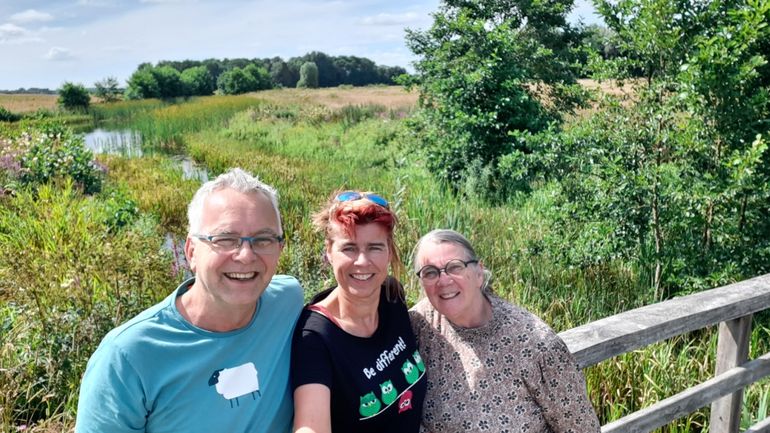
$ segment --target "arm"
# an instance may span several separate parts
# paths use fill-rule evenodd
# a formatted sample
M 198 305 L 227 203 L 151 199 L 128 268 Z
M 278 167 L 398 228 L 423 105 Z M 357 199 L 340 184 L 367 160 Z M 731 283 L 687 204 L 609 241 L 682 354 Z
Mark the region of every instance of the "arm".
M 116 432 L 114 433 L 144 432 L 148 412 L 143 402 L 145 398 L 138 373 L 115 346 L 99 347 L 89 362 L 81 384 L 75 429 L 76 433 Z
M 561 433 L 570 431 L 592 433 L 600 433 L 600 425 L 593 407 L 587 395 L 585 380 L 574 358 L 562 340 L 556 335 L 552 333 L 546 340 L 546 350 L 540 355 L 539 364 L 542 375 L 540 385 L 542 392 L 536 399 L 543 410 L 543 414 L 549 426 L 554 433 Z
M 307 384 L 298 387 L 294 393 L 295 416 L 294 417 L 294 433 L 331 433 L 330 396 L 330 391 L 327 386 L 320 384 Z

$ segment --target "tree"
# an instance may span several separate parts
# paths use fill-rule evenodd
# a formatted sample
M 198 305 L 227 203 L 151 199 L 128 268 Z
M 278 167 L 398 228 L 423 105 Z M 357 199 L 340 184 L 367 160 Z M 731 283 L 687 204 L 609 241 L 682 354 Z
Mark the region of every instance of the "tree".
M 297 84 L 297 88 L 315 88 L 319 87 L 319 73 L 318 68 L 314 62 L 305 62 L 300 69 L 300 78 Z
M 184 94 L 184 87 L 181 80 L 181 76 L 179 71 L 171 66 L 162 66 L 150 69 L 151 74 L 154 76 L 158 84 L 159 94 L 160 98 L 171 98 L 185 95 Z
M 114 77 L 108 77 L 100 81 L 94 83 L 96 90 L 95 94 L 104 102 L 114 102 L 120 99 L 121 92 L 118 86 L 118 80 Z
M 684 0 L 610 1 L 600 1 L 598 6 L 610 28 L 618 35 L 617 45 L 624 56 L 613 60 L 605 70 L 620 79 L 640 73 L 645 78 L 636 84 L 636 99 L 628 107 L 613 101 L 586 124 L 554 140 L 553 156 L 562 175 L 564 221 L 580 221 L 580 228 L 571 227 L 578 237 L 563 236 L 569 245 L 589 245 L 587 257 L 620 258 L 639 261 L 649 275 L 656 299 L 665 298 L 682 290 L 693 290 L 720 285 L 770 271 L 770 155 L 767 150 L 767 136 L 770 131 L 770 90 L 766 77 L 767 54 L 764 47 L 770 36 L 770 2 L 766 0 L 751 1 L 750 7 L 729 0 L 706 2 Z
M 65 82 L 59 91 L 58 104 L 68 110 L 86 110 L 89 108 L 90 100 L 90 95 L 86 89 L 82 84 L 74 84 L 70 82 Z
M 216 84 L 210 72 L 205 66 L 201 65 L 201 66 L 190 67 L 182 71 L 180 77 L 184 90 L 184 95 L 193 95 L 200 96 L 211 95 L 216 88 Z
M 497 163 L 500 156 L 513 152 L 530 153 L 526 143 L 513 137 L 518 132 L 537 132 L 560 120 L 562 113 L 571 111 L 581 100 L 576 80 L 577 73 L 572 50 L 579 38 L 566 21 L 566 15 L 572 4 L 572 0 L 556 0 L 545 2 L 533 2 L 526 0 L 445 0 L 435 14 L 432 27 L 425 31 L 407 30 L 407 45 L 420 58 L 415 64 L 416 73 L 411 82 L 419 87 L 421 113 L 411 126 L 428 153 L 429 168 L 442 180 L 458 191 L 465 178 L 478 175 L 465 171 L 470 166 L 486 168 L 494 172 L 490 179 L 496 178 Z
M 269 73 L 264 67 L 258 66 L 255 64 L 251 64 L 244 67 L 244 72 L 250 75 L 254 78 L 255 84 L 254 88 L 249 91 L 264 90 L 269 89 L 273 87 L 271 78 Z
M 228 95 L 240 94 L 252 91 L 256 88 L 257 84 L 256 79 L 250 74 L 240 68 L 236 67 L 223 73 L 218 79 L 217 86 L 221 93 Z
M 293 77 L 286 62 L 285 62 L 279 58 L 271 64 L 270 69 L 270 75 L 273 82 L 276 85 L 284 87 L 294 87 L 296 82 Z
M 152 71 L 152 65 L 141 67 L 131 75 L 127 82 L 127 88 L 124 96 L 128 99 L 158 98 L 161 96 L 159 84 Z

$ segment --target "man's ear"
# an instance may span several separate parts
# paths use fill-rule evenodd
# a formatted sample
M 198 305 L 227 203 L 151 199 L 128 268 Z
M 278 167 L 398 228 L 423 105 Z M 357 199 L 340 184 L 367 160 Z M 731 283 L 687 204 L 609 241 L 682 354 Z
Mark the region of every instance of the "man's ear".
M 195 273 L 196 264 L 195 262 L 194 253 L 196 248 L 194 240 L 188 235 L 185 241 L 184 249 L 185 257 L 190 268 L 191 272 Z

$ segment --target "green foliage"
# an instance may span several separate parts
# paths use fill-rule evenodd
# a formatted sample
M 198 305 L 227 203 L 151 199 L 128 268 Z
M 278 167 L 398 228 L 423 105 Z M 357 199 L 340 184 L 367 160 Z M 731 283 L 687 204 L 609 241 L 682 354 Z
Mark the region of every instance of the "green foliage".
M 21 184 L 37 186 L 49 183 L 55 180 L 68 179 L 78 184 L 86 194 L 91 194 L 100 191 L 102 180 L 102 173 L 98 165 L 94 162 L 92 153 L 84 146 L 82 136 L 73 133 L 71 129 L 57 121 L 41 123 L 38 129 L 27 130 L 18 137 L 13 144 L 18 153 L 20 169 L 18 177 Z
M 297 88 L 317 88 L 319 85 L 319 70 L 317 66 L 314 62 L 305 62 L 300 69 L 300 78 L 297 84 Z
M 70 110 L 79 110 L 84 111 L 88 109 L 90 102 L 90 95 L 83 85 L 79 84 L 74 84 L 69 82 L 65 82 L 59 91 L 58 104 L 65 109 Z
M 114 77 L 108 77 L 103 80 L 95 82 L 94 85 L 96 89 L 95 95 L 103 101 L 108 103 L 118 101 L 122 93 L 118 87 L 118 80 Z
M 615 70 L 619 79 L 641 71 L 646 79 L 636 83 L 636 101 L 626 106 L 610 100 L 597 114 L 551 141 L 551 172 L 559 173 L 564 201 L 561 206 L 564 231 L 556 237 L 570 263 L 586 265 L 617 259 L 634 261 L 643 264 L 641 277 L 651 282 L 655 299 L 720 285 L 769 271 L 770 240 L 770 174 L 766 138 L 769 131 L 770 99 L 762 74 L 767 61 L 761 47 L 769 36 L 770 2 L 757 0 L 749 9 L 726 2 L 685 2 L 675 8 L 670 2 L 656 0 L 642 3 L 626 1 L 606 3 L 600 8 L 621 39 L 622 51 L 632 54 L 602 71 Z
M 14 122 L 20 119 L 22 117 L 21 116 L 13 113 L 4 107 L 0 105 L 0 121 L 7 122 Z
M 105 225 L 110 232 L 114 233 L 131 224 L 139 217 L 139 209 L 133 199 L 131 199 L 129 192 L 124 189 L 114 187 L 102 193 L 101 197 L 104 202 L 107 217 L 105 221 Z
M 262 104 L 260 100 L 247 96 L 211 96 L 207 97 L 198 97 L 174 104 L 163 104 L 156 100 L 136 101 L 130 101 L 123 105 L 118 106 L 114 111 L 106 109 L 101 110 L 102 114 L 110 115 L 116 112 L 124 116 L 123 121 L 129 120 L 131 127 L 141 134 L 143 146 L 151 146 L 157 149 L 163 149 L 177 153 L 183 149 L 185 134 L 208 128 L 215 128 L 225 124 L 234 113 Z
M 80 382 L 88 358 L 106 332 L 161 298 L 174 286 L 179 278 L 169 278 L 171 254 L 160 250 L 161 240 L 151 219 L 139 219 L 117 231 L 112 231 L 103 223 L 110 219 L 111 206 L 81 195 L 66 182 L 61 188 L 45 185 L 34 191 L 19 190 L 13 200 L 6 200 L 0 208 L 0 338 L 4 342 L 0 349 L 0 364 L 4 365 L 0 379 L 0 425 L 3 431 L 11 431 L 22 425 L 30 426 L 44 419 L 63 415 L 71 426 Z
M 250 91 L 264 90 L 272 88 L 272 80 L 269 73 L 265 68 L 250 64 L 244 68 L 244 72 L 250 75 L 254 78 L 255 82 L 255 87 Z
M 501 156 L 514 151 L 529 153 L 526 143 L 511 139 L 518 132 L 537 132 L 556 122 L 581 101 L 575 80 L 577 71 L 571 63 L 573 56 L 570 50 L 576 37 L 565 19 L 572 0 L 534 3 L 516 0 L 500 0 L 463 2 L 450 0 L 443 3 L 428 31 L 407 31 L 407 44 L 420 59 L 415 63 L 416 75 L 410 79 L 420 88 L 421 116 L 415 119 L 412 126 L 428 155 L 429 169 L 458 191 L 466 178 L 478 174 L 467 171 L 468 162 L 479 160 L 476 166 L 490 170 L 492 178 L 498 177 L 498 161 Z
M 131 75 L 128 80 L 128 85 L 125 94 L 126 99 L 132 100 L 136 99 L 157 98 L 161 98 L 161 90 L 157 80 L 151 71 L 151 67 L 143 67 L 145 68 L 140 68 Z
M 218 88 L 221 93 L 227 95 L 237 95 L 255 90 L 257 86 L 257 82 L 254 76 L 240 68 L 234 68 L 220 75 L 217 84 Z
M 180 72 L 170 66 L 160 66 L 154 67 L 148 64 L 145 64 L 132 74 L 128 81 L 128 85 L 125 95 L 126 99 L 134 99 L 161 98 L 166 99 L 185 95 L 185 87 L 181 78 Z
M 272 63 L 269 71 L 272 82 L 277 86 L 282 87 L 294 87 L 295 80 L 287 64 L 283 60 L 279 59 Z
M 158 84 L 159 93 L 157 96 L 161 98 L 171 98 L 183 95 L 185 94 L 180 72 L 169 66 L 158 66 L 149 70 L 154 77 Z
M 180 79 L 183 85 L 184 91 L 184 95 L 189 96 L 205 96 L 213 94 L 213 93 L 216 88 L 216 82 L 211 74 L 205 66 L 198 66 L 185 69 L 180 75 Z

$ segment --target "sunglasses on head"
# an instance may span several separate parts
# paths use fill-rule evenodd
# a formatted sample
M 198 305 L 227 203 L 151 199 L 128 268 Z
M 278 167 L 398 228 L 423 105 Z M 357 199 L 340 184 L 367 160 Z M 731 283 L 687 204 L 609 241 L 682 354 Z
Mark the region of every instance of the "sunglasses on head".
M 339 194 L 335 197 L 335 201 L 341 202 L 354 201 L 362 199 L 366 199 L 373 203 L 385 208 L 389 208 L 389 203 L 386 199 L 381 196 L 374 193 L 365 192 L 363 193 L 355 191 L 344 191 Z

